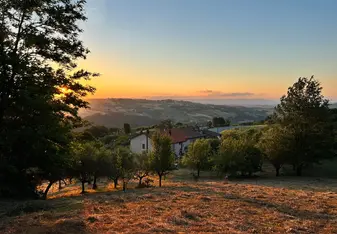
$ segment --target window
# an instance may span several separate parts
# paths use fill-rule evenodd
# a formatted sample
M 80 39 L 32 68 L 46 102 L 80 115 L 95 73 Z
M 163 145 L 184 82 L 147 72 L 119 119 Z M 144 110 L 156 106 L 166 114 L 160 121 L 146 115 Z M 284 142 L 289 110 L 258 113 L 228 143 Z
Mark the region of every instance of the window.
M 145 149 L 145 144 L 142 144 L 142 149 Z

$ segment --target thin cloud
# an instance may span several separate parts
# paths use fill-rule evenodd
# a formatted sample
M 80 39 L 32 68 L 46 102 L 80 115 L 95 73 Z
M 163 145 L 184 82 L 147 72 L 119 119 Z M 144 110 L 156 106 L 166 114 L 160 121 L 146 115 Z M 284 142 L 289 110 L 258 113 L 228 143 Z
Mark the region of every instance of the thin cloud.
M 201 93 L 207 94 L 207 96 L 228 97 L 248 97 L 253 96 L 256 94 L 249 92 L 235 92 L 229 93 L 218 91 L 206 89 L 207 90 L 202 90 L 198 92 Z

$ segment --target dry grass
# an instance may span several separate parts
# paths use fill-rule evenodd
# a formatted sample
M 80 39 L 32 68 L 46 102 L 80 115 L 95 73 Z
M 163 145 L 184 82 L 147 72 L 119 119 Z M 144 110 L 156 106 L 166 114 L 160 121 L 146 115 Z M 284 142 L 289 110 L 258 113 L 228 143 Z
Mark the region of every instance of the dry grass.
M 265 179 L 231 182 L 227 183 L 217 180 L 202 180 L 197 182 L 169 179 L 163 182 L 164 188 L 132 189 L 134 185 L 130 185 L 131 189 L 125 193 L 113 189 L 110 184 L 105 191 L 78 196 L 80 189 L 78 185 L 65 188 L 60 192 L 54 190 L 50 200 L 21 203 L 12 203 L 6 202 L 0 203 L 0 211 L 1 220 L 0 225 L 1 233 L 163 233 L 204 233 L 208 232 L 225 233 L 337 233 L 337 180 L 331 180 L 295 179 L 288 177 L 277 179 Z M 182 176 L 180 172 L 176 172 L 176 177 Z

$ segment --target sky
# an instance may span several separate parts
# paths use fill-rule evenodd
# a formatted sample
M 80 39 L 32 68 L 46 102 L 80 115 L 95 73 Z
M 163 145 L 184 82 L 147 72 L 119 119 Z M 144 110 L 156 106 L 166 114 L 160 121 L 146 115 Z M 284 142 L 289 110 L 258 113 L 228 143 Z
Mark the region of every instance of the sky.
M 137 98 L 162 98 L 245 99 L 279 99 L 299 77 L 309 77 L 313 75 L 322 83 L 324 96 L 337 101 L 337 1 L 333 0 L 316 1 L 310 0 L 194 0 L 88 0 L 87 9 L 88 21 L 81 25 L 84 30 L 82 39 L 91 52 L 86 61 L 82 61 L 81 66 L 102 74 L 90 83 L 98 89 L 94 98 L 122 97 Z

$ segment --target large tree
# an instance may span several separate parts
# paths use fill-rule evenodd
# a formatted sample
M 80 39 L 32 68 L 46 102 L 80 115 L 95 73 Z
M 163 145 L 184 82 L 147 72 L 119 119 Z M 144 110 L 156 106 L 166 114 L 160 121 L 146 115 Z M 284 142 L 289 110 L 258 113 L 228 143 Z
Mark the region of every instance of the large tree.
M 86 20 L 84 9 L 86 0 L 0 0 L 0 7 L 0 136 L 0 181 L 1 185 L 0 195 L 11 196 L 19 195 L 24 196 L 34 196 L 38 175 L 48 175 L 48 171 L 38 174 L 34 173 L 41 170 L 55 171 L 53 165 L 57 167 L 64 164 L 53 158 L 59 156 L 62 151 L 67 150 L 71 137 L 70 130 L 79 124 L 78 109 L 87 107 L 88 103 L 82 98 L 95 89 L 80 82 L 81 78 L 87 80 L 96 75 L 77 68 L 78 59 L 85 59 L 89 52 L 80 39 L 80 32 L 79 23 Z M 46 179 L 42 177 L 39 181 Z
M 290 134 L 294 137 L 291 146 L 291 154 L 288 162 L 293 165 L 296 170 L 297 176 L 302 174 L 303 167 L 313 163 L 318 163 L 323 159 L 334 157 L 333 150 L 334 136 L 329 107 L 329 102 L 322 94 L 322 88 L 319 82 L 312 77 L 310 78 L 301 78 L 289 88 L 287 94 L 281 97 L 280 104 L 276 107 L 274 117 L 275 121 Z

